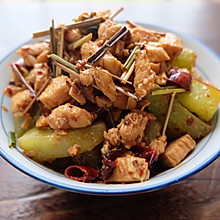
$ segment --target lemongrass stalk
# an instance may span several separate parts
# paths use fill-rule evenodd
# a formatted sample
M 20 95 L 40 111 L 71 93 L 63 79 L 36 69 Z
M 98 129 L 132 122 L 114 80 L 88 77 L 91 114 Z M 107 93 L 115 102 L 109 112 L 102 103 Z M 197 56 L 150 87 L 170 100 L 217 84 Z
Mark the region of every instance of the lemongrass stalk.
M 55 34 L 54 23 L 54 19 L 52 19 L 52 26 L 50 28 L 50 39 L 51 49 L 52 53 L 56 54 L 57 50 L 56 52 L 56 45 Z M 56 66 L 53 65 L 53 60 L 52 63 L 52 77 L 55 77 L 56 75 Z
M 19 70 L 16 64 L 14 63 L 12 63 L 11 66 L 14 73 L 18 76 L 21 81 L 31 93 L 35 98 L 36 95 L 34 89 L 29 85 Z
M 79 73 L 74 71 L 74 70 L 71 69 L 65 66 L 60 63 L 59 64 L 56 60 L 54 63 L 54 65 L 55 65 L 64 71 L 75 76 L 78 80 L 79 76 Z
M 88 19 L 83 21 L 81 21 L 77 22 L 73 24 L 67 25 L 66 26 L 67 29 L 72 30 L 70 29 L 82 28 L 91 27 L 89 26 L 97 25 L 105 21 L 105 19 L 101 17 L 97 18 Z M 33 38 L 35 38 L 45 36 L 50 34 L 50 30 L 44 30 L 46 31 L 42 31 L 34 33 L 33 34 Z M 60 27 L 56 28 L 55 27 L 55 31 L 59 31 L 60 29 Z
M 133 72 L 135 67 L 135 61 L 134 61 L 129 69 L 126 74 L 122 77 L 121 77 L 123 85 L 124 84 L 126 84 L 126 82 L 129 78 Z
M 140 47 L 136 46 L 135 46 L 133 50 L 127 59 L 123 66 L 123 70 L 124 69 L 128 70 L 132 64 L 134 60 L 136 50 Z
M 164 136 L 166 131 L 167 127 L 171 112 L 173 104 L 175 98 L 176 92 L 175 92 L 173 93 L 172 93 L 169 104 L 165 120 L 162 132 L 162 136 Z
M 177 88 L 173 89 L 162 89 L 154 90 L 152 93 L 153 97 L 155 95 L 159 95 L 170 94 L 174 92 L 178 93 L 182 93 L 186 91 L 185 89 L 181 88 Z
M 111 47 L 126 34 L 128 33 L 128 28 L 127 30 L 126 26 L 122 26 L 120 30 L 113 35 L 109 40 L 104 43 L 102 47 L 101 47 L 93 54 L 88 58 L 87 62 L 92 63 L 94 63 L 103 56 L 110 47 Z
M 122 11 L 125 9 L 122 7 L 120 7 L 120 8 L 109 16 L 109 19 L 112 20 Z
M 64 26 L 62 26 L 61 29 L 62 30 L 58 32 L 57 48 L 57 55 L 59 55 L 62 59 L 63 57 L 64 41 Z M 56 77 L 60 76 L 62 71 L 61 68 L 56 68 Z
M 93 36 L 92 33 L 89 33 L 89 34 L 85 36 L 77 41 L 73 43 L 73 49 L 77 49 L 75 48 L 79 47 L 86 42 L 90 41 L 91 40 Z
M 49 57 L 47 58 L 51 58 L 53 60 L 57 61 L 57 62 L 62 64 L 63 65 L 76 72 L 79 73 L 79 70 L 75 67 L 76 66 L 71 63 L 67 61 L 55 54 L 51 54 L 47 56 Z

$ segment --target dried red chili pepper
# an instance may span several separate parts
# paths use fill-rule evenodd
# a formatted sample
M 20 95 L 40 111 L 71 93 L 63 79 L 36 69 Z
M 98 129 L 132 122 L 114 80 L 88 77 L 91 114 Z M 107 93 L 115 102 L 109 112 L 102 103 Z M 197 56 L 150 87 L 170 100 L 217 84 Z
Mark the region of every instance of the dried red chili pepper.
M 93 168 L 92 167 L 88 167 L 83 165 L 73 165 L 68 167 L 67 167 L 64 172 L 65 176 L 70 179 L 82 182 L 88 182 L 92 180 L 93 180 L 99 176 L 98 172 Z
M 152 150 L 149 147 L 139 144 L 135 146 L 134 146 L 132 150 L 133 150 L 138 157 L 145 158 L 149 165 L 150 167 L 153 163 L 153 162 L 158 160 L 158 156 L 156 152 Z
M 192 78 L 191 74 L 183 71 L 181 69 L 174 67 L 174 68 L 170 70 L 170 74 L 171 74 L 168 79 L 168 81 L 172 82 L 180 86 L 186 90 L 186 91 L 190 91 L 190 89 Z
M 115 148 L 107 151 L 105 155 L 105 157 L 109 160 L 114 161 L 119 157 L 120 157 L 125 153 L 126 149 L 123 147 L 119 147 L 121 148 Z
M 113 173 L 116 166 L 116 161 L 112 161 L 106 158 L 104 158 L 103 161 L 103 165 L 101 171 L 101 177 L 99 177 L 103 180 L 105 180 L 109 178 Z

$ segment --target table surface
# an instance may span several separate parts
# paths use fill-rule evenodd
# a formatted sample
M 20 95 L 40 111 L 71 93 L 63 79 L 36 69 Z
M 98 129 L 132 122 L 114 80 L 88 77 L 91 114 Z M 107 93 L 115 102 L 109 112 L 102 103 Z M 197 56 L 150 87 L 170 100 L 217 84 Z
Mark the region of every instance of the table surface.
M 159 191 L 137 195 L 117 197 L 106 197 L 77 194 L 61 190 L 37 181 L 23 174 L 11 166 L 0 157 L 0 187 L 1 191 L 0 196 L 0 219 L 38 219 L 51 219 L 55 220 L 62 219 L 144 219 L 152 220 L 159 219 L 188 219 L 195 220 L 200 219 L 211 220 L 220 219 L 220 159 L 217 160 L 202 171 L 187 179 L 175 185 Z M 123 4 L 125 11 L 118 15 L 117 20 L 125 20 L 128 18 L 135 22 L 142 22 L 166 27 L 170 29 L 188 34 L 202 41 L 220 54 L 220 4 L 213 2 L 172 3 L 172 2 L 145 3 L 137 1 L 139 3 L 124 2 Z M 80 12 L 86 10 L 100 10 L 109 8 L 113 11 L 120 7 L 123 3 L 93 3 L 89 2 L 59 3 L 47 3 L 43 2 L 39 3 L 0 3 L 0 18 L 1 24 L 0 47 L 0 59 L 4 57 L 8 52 L 30 38 L 32 32 L 47 28 L 52 18 L 58 23 L 67 23 Z

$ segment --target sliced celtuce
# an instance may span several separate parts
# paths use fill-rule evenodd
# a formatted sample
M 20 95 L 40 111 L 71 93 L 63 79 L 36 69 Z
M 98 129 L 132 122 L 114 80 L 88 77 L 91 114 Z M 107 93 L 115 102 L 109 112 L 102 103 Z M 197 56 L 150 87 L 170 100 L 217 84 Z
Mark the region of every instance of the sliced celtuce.
M 190 49 L 184 48 L 181 53 L 177 58 L 172 64 L 172 66 L 176 66 L 180 68 L 185 68 L 189 70 L 190 72 L 193 66 L 194 67 L 196 62 L 197 54 L 196 56 L 195 52 Z
M 195 139 L 197 139 L 206 136 L 213 128 L 212 126 L 204 122 L 194 115 L 192 113 L 179 103 L 177 98 L 175 98 L 169 119 L 167 128 L 166 133 L 168 137 L 168 139 L 173 140 L 187 133 Z M 148 95 L 147 98 L 150 102 L 149 109 L 149 111 L 155 115 L 159 121 L 163 124 L 164 122 L 168 106 L 169 100 L 170 95 L 164 95 L 152 96 Z
M 194 113 L 201 119 L 208 122 L 213 116 L 216 111 L 217 111 L 220 100 L 220 90 L 217 89 L 211 86 L 209 86 L 201 82 L 196 80 L 192 80 L 191 88 L 189 92 L 182 93 L 177 95 L 178 97 L 179 102 L 184 106 L 190 111 Z
M 104 122 L 97 122 L 85 128 L 74 129 L 68 130 L 66 135 L 61 135 L 57 134 L 52 130 L 42 130 L 35 128 L 31 129 L 18 139 L 18 145 L 23 149 L 25 154 L 29 156 L 34 160 L 40 162 L 49 161 L 53 160 L 57 158 L 62 158 L 70 156 L 68 149 L 72 146 L 77 145 L 81 145 L 80 149 L 78 153 L 82 153 L 88 151 L 92 149 L 103 141 L 103 134 L 106 129 Z
M 162 128 L 161 122 L 160 122 L 157 120 L 150 120 L 146 127 L 146 128 L 144 132 L 144 138 L 147 145 L 149 145 L 151 141 L 160 136 Z

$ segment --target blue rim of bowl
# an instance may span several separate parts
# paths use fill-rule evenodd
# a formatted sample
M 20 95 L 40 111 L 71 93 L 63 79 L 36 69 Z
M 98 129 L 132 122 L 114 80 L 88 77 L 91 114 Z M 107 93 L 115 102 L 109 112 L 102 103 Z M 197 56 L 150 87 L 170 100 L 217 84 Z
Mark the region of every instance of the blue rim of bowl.
M 198 172 L 206 167 L 210 164 L 220 156 L 220 149 L 200 164 L 195 167 L 194 169 L 187 173 L 182 174 L 178 178 L 174 178 L 170 180 L 165 181 L 162 183 L 156 184 L 153 186 L 143 186 L 135 188 L 129 189 L 120 189 L 101 189 L 97 187 L 100 186 L 96 184 L 97 188 L 87 188 L 84 182 L 81 186 L 75 186 L 74 183 L 72 184 L 61 183 L 52 179 L 45 178 L 45 176 L 38 173 L 34 172 L 16 161 L 11 157 L 0 147 L 0 154 L 6 161 L 19 170 L 24 173 L 34 178 L 35 179 L 53 186 L 62 189 L 69 191 L 80 193 L 95 195 L 128 195 L 140 193 L 145 192 L 149 192 L 161 189 L 167 186 L 169 186 L 179 182 L 180 181 L 185 179 Z M 140 25 L 147 26 L 153 28 L 157 28 L 172 32 L 189 39 L 192 41 L 196 42 L 210 52 L 216 58 L 220 61 L 220 57 L 214 50 L 209 47 L 204 43 L 196 39 L 191 36 L 184 33 L 179 32 L 156 25 L 144 24 L 139 23 Z M 19 48 L 23 45 L 31 41 L 28 40 L 9 53 L 4 57 L 0 60 L 0 65 L 11 55 Z M 201 149 L 208 143 L 212 135 L 212 132 L 208 139 Z M 1 118 L 1 122 L 3 125 L 2 118 L 2 108 L 0 116 Z M 6 129 L 4 130 L 6 134 L 7 135 Z M 1 100 L 2 103 L 3 96 Z M 201 151 L 200 150 L 197 154 Z M 217 123 L 217 118 L 216 121 Z

